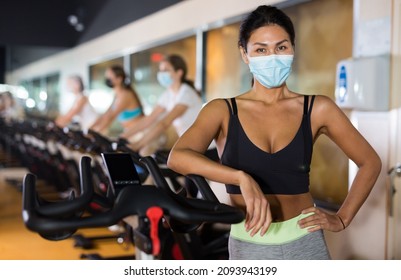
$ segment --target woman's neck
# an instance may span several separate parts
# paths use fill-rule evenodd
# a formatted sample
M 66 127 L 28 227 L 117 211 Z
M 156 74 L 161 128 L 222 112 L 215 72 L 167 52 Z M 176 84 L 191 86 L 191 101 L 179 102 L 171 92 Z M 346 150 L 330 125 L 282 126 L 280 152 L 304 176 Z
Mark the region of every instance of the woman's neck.
M 172 91 L 174 93 L 178 93 L 181 87 L 182 83 L 180 82 L 175 82 L 177 83 L 173 83 L 169 88 L 171 92 Z
M 119 85 L 115 85 L 114 88 L 115 93 L 118 94 L 122 93 L 124 89 L 123 86 Z
M 252 91 L 256 99 L 258 99 L 268 104 L 273 104 L 284 98 L 290 93 L 285 83 L 282 86 L 274 88 L 267 88 L 262 85 L 256 81 L 255 82 L 251 91 Z

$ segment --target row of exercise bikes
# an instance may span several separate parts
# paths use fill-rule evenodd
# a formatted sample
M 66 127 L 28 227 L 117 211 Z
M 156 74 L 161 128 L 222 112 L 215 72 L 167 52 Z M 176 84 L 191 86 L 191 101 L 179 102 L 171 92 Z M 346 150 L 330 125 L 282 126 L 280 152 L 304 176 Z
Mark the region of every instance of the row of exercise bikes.
M 21 182 L 23 220 L 27 229 L 37 233 L 47 240 L 56 241 L 73 238 L 77 247 L 92 248 L 94 243 L 107 238 L 116 238 L 133 244 L 136 251 L 128 256 L 107 257 L 112 259 L 228 259 L 228 247 L 229 225 L 244 220 L 244 214 L 241 210 L 220 202 L 204 178 L 196 175 L 183 176 L 167 168 L 168 151 L 157 151 L 154 155 L 142 157 L 130 148 L 128 143 L 123 139 L 106 137 L 92 130 L 83 131 L 78 127 L 58 128 L 52 121 L 35 119 L 15 120 L 0 119 L 0 144 L 3 150 L 17 159 L 19 164 L 29 170 Z M 88 238 L 77 233 L 78 229 L 91 228 L 107 228 L 116 225 L 123 225 L 123 233 Z M 37 187 L 41 181 L 53 187 L 54 192 L 58 194 L 56 198 L 48 199 Z M 83 254 L 80 258 L 93 259 L 104 259 L 100 254 Z M 197 195 L 193 196 L 193 191 L 189 191 L 187 184 L 188 180 L 197 188 Z

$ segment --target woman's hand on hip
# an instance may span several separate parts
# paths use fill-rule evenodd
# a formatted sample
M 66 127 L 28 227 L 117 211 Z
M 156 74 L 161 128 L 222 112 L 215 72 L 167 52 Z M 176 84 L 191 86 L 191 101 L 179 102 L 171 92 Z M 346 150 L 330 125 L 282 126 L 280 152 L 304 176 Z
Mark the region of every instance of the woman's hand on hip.
M 301 228 L 307 228 L 309 232 L 312 232 L 320 230 L 326 230 L 330 231 L 337 232 L 341 231 L 345 229 L 345 225 L 341 222 L 341 218 L 335 214 L 330 214 L 316 207 L 311 207 L 302 211 L 302 214 L 315 213 L 298 221 L 298 223 Z

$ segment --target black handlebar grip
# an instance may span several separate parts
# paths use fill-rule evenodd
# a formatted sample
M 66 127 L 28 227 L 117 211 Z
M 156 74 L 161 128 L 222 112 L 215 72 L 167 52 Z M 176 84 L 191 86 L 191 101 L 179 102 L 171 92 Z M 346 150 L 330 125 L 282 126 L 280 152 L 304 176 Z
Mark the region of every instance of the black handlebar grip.
M 92 177 L 91 170 L 91 158 L 87 156 L 82 156 L 80 163 L 80 184 L 81 192 L 79 196 L 73 200 L 69 200 L 57 202 L 48 202 L 43 205 L 39 205 L 36 210 L 40 215 L 51 217 L 61 217 L 67 215 L 75 215 L 84 210 L 88 206 L 92 199 L 94 195 L 94 190 Z M 31 176 L 27 176 L 22 184 L 31 184 Z
M 212 189 L 210 187 L 205 178 L 201 176 L 193 174 L 189 174 L 187 177 L 192 180 L 205 200 L 206 200 L 214 202 L 219 202 L 219 201 Z

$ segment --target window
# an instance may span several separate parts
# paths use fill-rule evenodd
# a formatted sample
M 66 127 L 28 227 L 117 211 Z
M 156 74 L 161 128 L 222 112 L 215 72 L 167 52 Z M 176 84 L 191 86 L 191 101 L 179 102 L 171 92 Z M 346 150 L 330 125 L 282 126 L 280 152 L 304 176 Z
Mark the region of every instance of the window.
M 40 95 L 39 96 L 45 103 L 46 101 L 46 110 L 49 117 L 53 118 L 57 117 L 58 113 L 59 101 L 60 97 L 59 82 L 59 74 L 53 74 L 55 75 L 50 75 L 45 78 L 46 85 L 45 87 L 45 91 Z
M 59 85 L 60 75 L 57 73 L 43 77 L 39 77 L 34 79 L 21 82 L 20 84 L 24 89 L 23 93 L 27 93 L 20 97 L 18 97 L 25 101 L 23 103 L 24 108 L 28 115 L 33 115 L 31 116 L 50 119 L 54 119 L 58 115 L 59 109 L 59 100 L 60 96 Z M 19 95 L 17 92 L 17 96 Z

